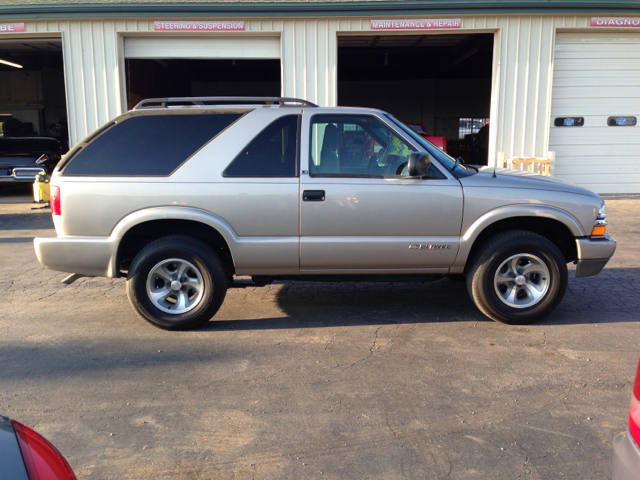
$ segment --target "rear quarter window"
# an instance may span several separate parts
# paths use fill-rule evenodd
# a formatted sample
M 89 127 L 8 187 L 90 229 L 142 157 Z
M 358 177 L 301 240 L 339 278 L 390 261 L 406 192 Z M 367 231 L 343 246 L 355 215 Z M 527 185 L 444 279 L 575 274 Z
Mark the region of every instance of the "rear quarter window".
M 64 170 L 63 175 L 118 176 L 168 176 L 205 144 L 243 115 L 238 113 L 221 113 L 219 114 L 191 114 L 145 115 L 132 117 L 117 124 L 80 151 Z

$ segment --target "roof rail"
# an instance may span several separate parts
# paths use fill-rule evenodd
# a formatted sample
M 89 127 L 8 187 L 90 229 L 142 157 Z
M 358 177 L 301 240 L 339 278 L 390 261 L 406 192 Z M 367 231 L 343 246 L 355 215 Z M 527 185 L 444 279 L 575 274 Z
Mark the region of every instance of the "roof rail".
M 301 99 L 285 97 L 232 97 L 219 96 L 215 97 L 180 97 L 158 98 L 146 99 L 138 103 L 133 110 L 138 110 L 148 108 L 166 108 L 170 106 L 188 105 L 195 106 L 210 106 L 222 104 L 262 104 L 271 105 L 276 104 L 283 106 L 287 103 L 293 103 L 311 107 L 318 107 L 318 105 L 312 103 Z

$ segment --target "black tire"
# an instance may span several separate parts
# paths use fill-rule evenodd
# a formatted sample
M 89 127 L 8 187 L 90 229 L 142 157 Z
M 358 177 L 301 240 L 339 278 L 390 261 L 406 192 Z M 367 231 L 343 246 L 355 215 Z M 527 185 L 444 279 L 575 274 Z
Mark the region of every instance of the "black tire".
M 137 254 L 130 267 L 127 278 L 127 294 L 130 302 L 135 311 L 143 318 L 157 327 L 168 330 L 186 330 L 200 327 L 207 323 L 215 314 L 223 303 L 227 289 L 227 274 L 219 258 L 212 249 L 202 242 L 189 236 L 174 235 L 161 238 L 150 243 Z M 201 276 L 203 285 L 201 297 L 189 310 L 182 313 L 169 313 L 160 309 L 151 299 L 147 291 L 147 282 L 151 271 L 160 263 L 169 259 L 177 259 L 191 264 L 197 269 Z
M 561 301 L 567 288 L 568 276 L 566 261 L 556 245 L 543 236 L 527 231 L 514 230 L 498 234 L 485 242 L 471 260 L 467 273 L 467 287 L 472 300 L 483 314 L 494 320 L 502 323 L 520 325 L 536 322 L 549 315 Z M 517 308 L 507 304 L 508 299 L 502 300 L 497 290 L 504 287 L 495 284 L 497 272 L 504 262 L 521 254 L 535 256 L 547 267 L 549 279 L 546 272 L 540 275 L 537 280 L 547 282 L 546 292 L 529 307 Z M 514 292 L 518 292 L 514 279 L 513 286 Z M 524 303 L 528 302 L 524 291 L 525 298 Z M 508 295 L 508 291 L 502 295 Z

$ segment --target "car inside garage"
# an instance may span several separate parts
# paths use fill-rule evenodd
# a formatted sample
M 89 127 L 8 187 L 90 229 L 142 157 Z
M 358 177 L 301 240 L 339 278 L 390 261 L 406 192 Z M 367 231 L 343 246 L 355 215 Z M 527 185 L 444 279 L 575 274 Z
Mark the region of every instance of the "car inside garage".
M 466 34 L 446 34 L 366 35 L 342 35 L 338 37 L 338 104 L 345 106 L 362 106 L 382 109 L 391 113 L 403 122 L 408 122 L 415 131 L 425 131 L 429 139 L 455 157 L 461 156 L 466 163 L 487 164 L 488 125 L 490 114 L 494 35 L 490 33 Z
M 59 141 L 63 152 L 68 150 L 68 130 L 62 43 L 60 38 L 22 38 L 0 39 L 0 137 L 53 137 Z
M 127 105 L 130 110 L 144 98 L 194 96 L 279 96 L 281 92 L 280 38 L 275 36 L 265 37 L 193 37 L 137 37 L 125 38 L 125 68 L 127 96 Z

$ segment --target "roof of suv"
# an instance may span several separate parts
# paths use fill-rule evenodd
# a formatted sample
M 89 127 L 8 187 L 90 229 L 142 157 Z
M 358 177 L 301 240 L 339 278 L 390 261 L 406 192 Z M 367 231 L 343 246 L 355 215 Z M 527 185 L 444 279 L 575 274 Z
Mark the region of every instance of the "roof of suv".
M 244 107 L 257 106 L 275 106 L 284 107 L 288 106 L 309 107 L 317 108 L 319 106 L 312 103 L 301 99 L 286 97 L 226 97 L 219 96 L 215 97 L 171 97 L 146 99 L 138 103 L 133 110 L 140 110 L 154 108 L 172 108 L 189 107 L 240 106 Z

